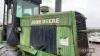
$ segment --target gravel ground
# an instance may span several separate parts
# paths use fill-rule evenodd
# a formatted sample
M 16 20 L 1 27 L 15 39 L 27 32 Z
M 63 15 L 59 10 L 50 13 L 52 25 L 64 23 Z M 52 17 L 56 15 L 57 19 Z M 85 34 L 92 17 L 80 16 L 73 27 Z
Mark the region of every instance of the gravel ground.
M 89 46 L 90 44 L 90 48 L 94 48 L 95 50 L 95 52 L 91 55 L 94 56 L 100 56 L 100 43 L 90 43 Z

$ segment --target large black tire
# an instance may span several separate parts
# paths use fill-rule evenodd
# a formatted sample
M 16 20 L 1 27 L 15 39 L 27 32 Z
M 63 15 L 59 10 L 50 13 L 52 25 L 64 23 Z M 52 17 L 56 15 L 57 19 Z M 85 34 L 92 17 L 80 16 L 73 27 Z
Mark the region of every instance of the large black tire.
M 79 56 L 86 56 L 89 52 L 88 40 L 87 36 L 87 32 L 86 31 L 82 31 L 82 30 L 86 30 L 86 18 L 81 14 L 77 12 L 75 12 L 76 19 L 77 33 L 77 42 L 79 54 Z

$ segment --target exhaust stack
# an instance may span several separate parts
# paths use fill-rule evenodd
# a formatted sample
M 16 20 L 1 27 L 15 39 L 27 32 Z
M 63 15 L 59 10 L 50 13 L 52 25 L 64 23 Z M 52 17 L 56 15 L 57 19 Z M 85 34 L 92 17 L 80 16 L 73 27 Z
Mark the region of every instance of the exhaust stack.
M 55 12 L 61 12 L 62 2 L 62 0 L 56 0 L 55 3 Z

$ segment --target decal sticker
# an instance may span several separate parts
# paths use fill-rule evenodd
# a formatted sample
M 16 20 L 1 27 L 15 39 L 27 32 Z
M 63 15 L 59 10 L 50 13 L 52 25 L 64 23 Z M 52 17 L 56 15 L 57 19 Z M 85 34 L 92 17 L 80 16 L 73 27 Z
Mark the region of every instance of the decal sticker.
M 59 43 L 60 41 L 60 45 L 66 46 L 70 45 L 68 44 L 69 42 L 68 43 L 69 39 L 67 38 L 64 38 L 60 39 Z

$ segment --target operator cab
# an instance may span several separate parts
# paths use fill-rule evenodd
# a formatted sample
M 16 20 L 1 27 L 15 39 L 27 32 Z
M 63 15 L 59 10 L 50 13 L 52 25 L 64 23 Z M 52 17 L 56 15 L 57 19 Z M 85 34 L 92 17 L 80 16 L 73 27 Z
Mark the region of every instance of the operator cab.
M 36 0 L 38 1 L 32 0 L 5 0 L 4 9 L 4 18 L 6 22 L 5 21 L 6 25 L 8 21 L 9 25 L 12 21 L 12 17 L 22 17 L 23 16 L 30 15 L 30 16 L 35 14 L 39 14 L 40 6 L 41 0 Z
M 20 36 L 20 32 L 19 34 L 16 30 L 17 27 L 20 27 L 20 17 L 27 16 L 36 15 L 34 14 L 39 14 L 40 7 L 41 1 L 42 0 L 5 0 L 4 5 L 4 12 L 3 27 L 3 37 L 2 41 L 6 41 L 11 44 L 18 44 Z
M 37 3 L 30 0 L 17 0 L 17 9 L 16 16 L 19 17 L 32 15 L 37 14 L 39 14 L 39 9 L 40 3 L 39 2 Z

